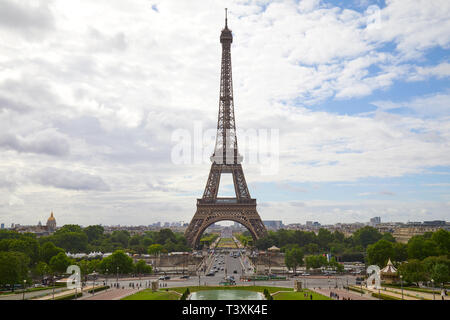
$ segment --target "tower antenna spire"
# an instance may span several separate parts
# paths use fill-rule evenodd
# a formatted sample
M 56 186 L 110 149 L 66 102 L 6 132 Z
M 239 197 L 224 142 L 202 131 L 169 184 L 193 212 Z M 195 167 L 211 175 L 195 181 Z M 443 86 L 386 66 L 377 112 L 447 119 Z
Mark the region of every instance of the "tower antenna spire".
M 225 8 L 225 28 L 227 28 L 227 8 Z

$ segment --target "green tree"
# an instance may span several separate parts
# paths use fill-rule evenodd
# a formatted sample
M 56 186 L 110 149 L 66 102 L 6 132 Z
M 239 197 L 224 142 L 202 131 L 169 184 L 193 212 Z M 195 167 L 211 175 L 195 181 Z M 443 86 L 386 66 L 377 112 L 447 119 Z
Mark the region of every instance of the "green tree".
M 442 255 L 449 255 L 450 251 L 450 232 L 443 229 L 439 229 L 439 230 L 433 233 L 431 237 L 432 241 L 437 244 L 439 252 Z
M 311 255 L 313 256 L 308 256 L 305 258 L 306 268 L 309 269 L 315 269 L 319 268 L 323 266 L 327 266 L 328 262 L 326 257 L 322 255 Z
M 40 248 L 40 259 L 47 264 L 49 263 L 51 258 L 55 256 L 59 253 L 61 252 L 64 253 L 64 250 L 61 248 L 56 247 L 53 242 L 45 242 Z
M 368 226 L 358 229 L 352 236 L 352 237 L 356 245 L 360 245 L 364 248 L 365 248 L 369 245 L 374 243 L 381 239 L 382 237 L 381 233 L 376 229 L 372 227 Z
M 393 260 L 399 262 L 406 261 L 408 258 L 407 245 L 403 243 L 397 242 L 395 243 L 393 243 L 393 247 L 394 253 Z
M 288 268 L 293 270 L 294 274 L 296 274 L 297 267 L 302 265 L 303 264 L 303 260 L 304 254 L 302 249 L 298 247 L 294 247 L 286 252 L 285 255 L 285 263 Z
M 72 228 L 67 228 L 66 231 L 61 231 L 59 230 L 53 235 L 44 240 L 49 240 L 54 243 L 58 247 L 63 248 L 67 252 L 77 253 L 80 252 L 87 252 L 88 239 L 87 235 L 83 232 L 76 232 L 68 231 Z
M 104 228 L 102 226 L 98 225 L 91 225 L 93 226 L 89 226 L 83 229 L 83 232 L 87 235 L 88 239 L 89 244 L 90 243 L 94 241 L 99 240 L 103 237 L 104 232 Z
M 25 280 L 29 281 L 28 272 L 29 271 L 28 266 L 31 260 L 24 253 L 20 252 L 0 252 L 0 286 L 8 285 L 21 284 Z
M 58 229 L 55 233 L 56 234 L 58 234 L 70 232 L 80 233 L 84 230 L 78 225 L 71 224 L 67 224 Z
M 412 259 L 407 262 L 401 264 L 398 270 L 399 274 L 403 275 L 403 279 L 408 283 L 412 283 L 418 286 L 420 282 L 429 280 L 428 274 L 426 271 L 424 263 L 417 259 Z
M 116 230 L 115 232 L 114 230 L 111 236 L 111 241 L 114 242 L 118 243 L 120 244 L 122 248 L 127 248 L 129 243 L 130 235 L 128 231 L 124 230 Z
M 106 273 L 106 269 L 110 273 L 116 273 L 117 268 L 119 268 L 119 274 L 128 274 L 132 273 L 134 269 L 133 266 L 133 262 L 132 258 L 127 255 L 123 250 L 117 250 L 110 256 L 103 259 L 100 264 L 99 267 L 102 273 Z
M 438 251 L 437 244 L 433 241 L 426 238 L 422 236 L 413 236 L 408 242 L 407 246 L 408 256 L 409 259 L 417 259 L 422 260 L 430 256 L 434 256 L 438 255 Z
M 450 270 L 446 264 L 442 263 L 439 263 L 435 264 L 430 275 L 433 280 L 434 280 L 436 284 L 441 284 L 443 287 L 445 283 L 450 281 Z
M 152 268 L 149 264 L 148 266 L 145 261 L 141 259 L 135 265 L 135 273 L 140 274 L 151 274 L 152 272 Z
M 176 237 L 172 230 L 168 229 L 161 229 L 157 235 L 156 238 L 156 242 L 160 244 L 165 244 L 169 240 L 174 243 L 176 242 Z
M 306 252 L 310 254 L 315 254 L 319 252 L 319 246 L 315 243 L 310 243 L 306 245 L 305 244 L 305 248 L 304 246 Z
M 30 258 L 30 263 L 32 264 L 36 263 L 39 259 L 39 245 L 38 241 L 34 238 L 32 237 L 24 236 L 18 239 L 11 239 L 9 246 L 8 251 L 22 252 L 23 253 L 28 257 Z
M 149 246 L 147 252 L 151 255 L 155 255 L 159 253 L 163 250 L 163 246 L 160 244 L 153 244 Z
M 387 263 L 389 258 L 392 258 L 394 255 L 394 250 L 392 242 L 382 239 L 374 244 L 368 246 L 367 251 L 367 261 L 369 265 L 378 265 L 382 269 Z
M 275 244 L 272 238 L 269 238 L 267 235 L 256 240 L 255 245 L 258 249 L 263 250 L 267 250 L 267 249 Z
M 320 248 L 328 251 L 330 248 L 330 244 L 334 239 L 333 235 L 329 230 L 322 228 L 320 228 L 318 233 L 317 238 L 318 243 Z
M 389 241 L 393 243 L 397 242 L 396 241 L 392 234 L 388 232 L 387 232 L 382 235 L 382 239 Z
M 51 272 L 50 268 L 46 262 L 41 261 L 36 264 L 36 265 L 33 272 L 36 276 L 38 276 L 43 279 L 46 275 L 50 274 Z
M 50 259 L 49 265 L 53 273 L 62 274 L 66 272 L 68 266 L 72 264 L 72 260 L 63 252 L 61 252 L 54 256 Z
M 345 237 L 344 233 L 341 232 L 336 230 L 335 232 L 334 230 L 333 237 L 333 242 L 338 243 L 343 243 L 345 239 Z

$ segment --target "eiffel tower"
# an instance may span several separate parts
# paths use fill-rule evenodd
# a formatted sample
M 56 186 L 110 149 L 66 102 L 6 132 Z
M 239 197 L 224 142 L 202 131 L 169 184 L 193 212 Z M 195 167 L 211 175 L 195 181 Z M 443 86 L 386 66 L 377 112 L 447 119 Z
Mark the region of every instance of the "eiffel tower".
M 267 231 L 256 209 L 256 199 L 251 198 L 246 182 L 241 164 L 243 157 L 238 153 L 234 109 L 232 81 L 231 53 L 232 33 L 227 24 L 227 9 L 225 9 L 225 28 L 221 31 L 220 41 L 222 45 L 222 54 L 219 109 L 216 142 L 214 152 L 210 159 L 212 163 L 206 186 L 202 198 L 197 200 L 197 210 L 186 231 L 185 236 L 189 244 L 194 248 L 198 247 L 200 238 L 207 227 L 216 222 L 227 220 L 238 222 L 247 228 L 255 240 L 265 235 Z M 232 174 L 236 198 L 219 198 L 218 193 L 221 174 Z

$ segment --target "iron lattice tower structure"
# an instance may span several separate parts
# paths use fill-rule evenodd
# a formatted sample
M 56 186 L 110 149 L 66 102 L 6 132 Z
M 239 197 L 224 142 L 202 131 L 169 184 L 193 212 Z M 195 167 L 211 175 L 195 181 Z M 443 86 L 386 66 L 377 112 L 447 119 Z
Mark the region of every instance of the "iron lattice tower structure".
M 188 243 L 193 247 L 197 247 L 201 236 L 207 227 L 216 222 L 227 220 L 238 222 L 247 228 L 255 240 L 265 235 L 267 231 L 256 209 L 256 199 L 251 198 L 246 182 L 241 163 L 243 157 L 238 153 L 234 108 L 232 80 L 231 52 L 232 32 L 228 27 L 226 14 L 225 19 L 225 28 L 221 31 L 220 41 L 222 45 L 222 52 L 219 109 L 216 142 L 214 152 L 210 159 L 212 163 L 206 186 L 202 198 L 197 200 L 197 210 L 185 233 Z M 236 198 L 218 198 L 221 174 L 232 174 Z

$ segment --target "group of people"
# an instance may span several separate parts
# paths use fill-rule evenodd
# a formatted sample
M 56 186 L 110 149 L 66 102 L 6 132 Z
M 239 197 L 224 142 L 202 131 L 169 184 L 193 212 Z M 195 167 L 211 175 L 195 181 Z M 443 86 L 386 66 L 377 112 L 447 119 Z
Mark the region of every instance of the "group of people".
M 330 292 L 330 298 L 333 298 L 339 300 L 339 295 L 338 294 L 331 291 Z
M 137 284 L 130 282 L 129 284 L 129 288 L 130 287 L 134 288 L 132 289 L 136 288 L 138 289 L 142 287 L 142 284 L 140 283 L 135 283 Z

